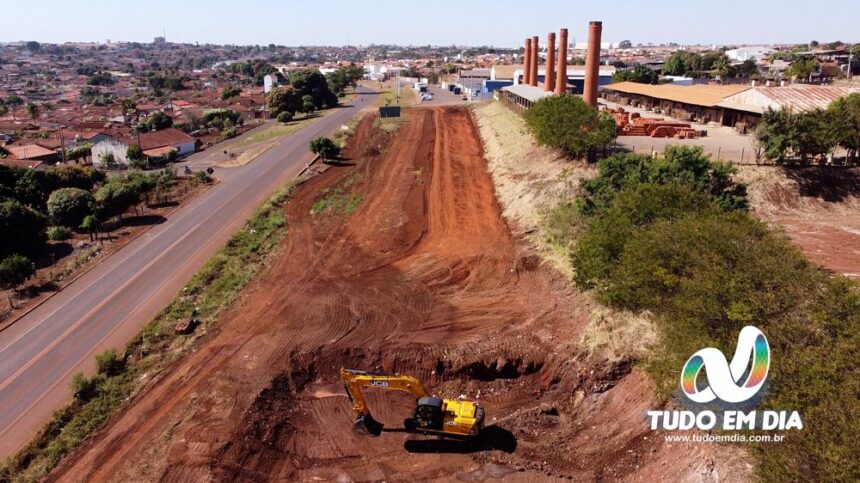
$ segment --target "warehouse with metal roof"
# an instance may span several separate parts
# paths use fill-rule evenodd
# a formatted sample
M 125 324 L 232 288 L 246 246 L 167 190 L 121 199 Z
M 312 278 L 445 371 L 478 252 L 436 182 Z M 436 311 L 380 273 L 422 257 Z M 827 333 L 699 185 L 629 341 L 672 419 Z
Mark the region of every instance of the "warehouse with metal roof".
M 531 108 L 534 103 L 543 98 L 554 95 L 553 91 L 547 91 L 543 88 L 524 84 L 518 84 L 505 87 L 498 91 L 496 95 L 498 100 L 515 111 L 522 112 Z
M 656 111 L 682 120 L 703 123 L 723 123 L 723 109 L 717 105 L 727 97 L 750 89 L 750 85 L 718 85 L 702 84 L 686 86 L 669 84 L 653 85 L 630 82 L 621 82 L 603 86 L 603 96 L 608 100 L 624 105 L 630 105 Z
M 852 88 L 801 84 L 793 84 L 785 86 L 723 85 L 651 85 L 628 82 L 620 82 L 603 87 L 604 97 L 608 100 L 624 105 L 630 105 L 656 111 L 683 120 L 704 123 L 716 123 L 726 126 L 734 127 L 743 133 L 754 129 L 767 109 L 779 110 L 788 109 L 798 112 L 827 107 L 830 103 L 839 98 L 860 91 Z

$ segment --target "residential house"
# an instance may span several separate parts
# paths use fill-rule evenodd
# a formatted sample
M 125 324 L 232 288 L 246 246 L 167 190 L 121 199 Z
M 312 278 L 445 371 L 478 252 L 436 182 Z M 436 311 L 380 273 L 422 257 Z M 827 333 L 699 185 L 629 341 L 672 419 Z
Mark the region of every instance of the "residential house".
M 102 160 L 108 153 L 112 154 L 115 161 L 120 167 L 128 167 L 128 162 L 127 152 L 130 145 L 139 143 L 145 156 L 153 158 L 165 156 L 172 151 L 176 151 L 177 157 L 185 156 L 196 151 L 197 146 L 194 138 L 176 129 L 170 128 L 162 130 L 144 133 L 137 136 L 110 138 L 95 144 L 92 148 L 93 166 L 102 167 Z

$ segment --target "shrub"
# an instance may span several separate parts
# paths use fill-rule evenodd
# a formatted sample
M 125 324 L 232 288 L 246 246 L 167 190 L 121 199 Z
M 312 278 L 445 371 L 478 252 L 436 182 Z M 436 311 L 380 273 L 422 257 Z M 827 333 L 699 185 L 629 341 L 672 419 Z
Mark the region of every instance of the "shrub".
M 77 188 L 61 188 L 51 193 L 47 203 L 49 216 L 54 223 L 60 225 L 74 227 L 79 226 L 84 217 L 92 213 L 95 205 L 95 201 L 93 196 L 90 192 Z
M 213 180 L 212 179 L 206 171 L 203 170 L 195 172 L 194 177 L 196 182 L 199 183 L 204 184 L 209 183 Z
M 611 272 L 617 262 L 630 238 L 636 230 L 659 220 L 671 220 L 695 212 L 702 212 L 712 207 L 709 198 L 689 185 L 645 183 L 626 188 L 617 194 L 612 205 L 600 216 L 590 219 L 572 255 L 572 262 L 576 269 L 575 282 L 585 288 L 593 288 L 597 281 L 606 278 Z
M 97 373 L 110 377 L 122 373 L 125 368 L 125 361 L 117 357 L 116 349 L 110 349 L 96 356 L 96 363 Z
M 294 116 L 294 113 L 290 111 L 282 111 L 284 112 L 280 112 L 277 116 L 277 121 L 284 124 L 288 123 L 293 120 Z
M 27 280 L 34 272 L 33 264 L 28 258 L 21 255 L 16 254 L 7 257 L 0 262 L 0 285 L 4 288 L 14 288 Z
M 237 136 L 238 132 L 235 127 L 229 127 L 224 129 L 222 133 L 222 137 L 225 139 L 229 139 L 234 137 Z
M 71 383 L 71 388 L 75 399 L 80 403 L 84 403 L 92 399 L 97 395 L 100 378 L 96 377 L 90 378 L 85 377 L 81 371 L 73 375 Z
M 570 94 L 564 94 L 560 96 L 547 97 L 536 102 L 525 114 L 526 123 L 535 137 L 538 143 L 561 150 L 571 157 L 580 158 L 609 143 L 615 135 L 615 125 L 613 121 L 610 126 L 598 112 L 580 98 Z
M 69 239 L 72 235 L 72 231 L 68 228 L 64 226 L 52 226 L 48 228 L 47 233 L 48 238 L 53 241 L 60 241 Z
M 736 171 L 730 165 L 713 161 L 706 155 L 701 147 L 670 146 L 666 150 L 664 158 L 654 158 L 650 156 L 633 154 L 620 154 L 611 156 L 600 161 L 598 177 L 582 182 L 583 192 L 579 201 L 582 212 L 587 216 L 593 216 L 599 214 L 609 206 L 617 193 L 626 187 L 641 183 L 671 184 L 676 183 L 686 184 L 701 192 L 709 194 L 717 205 L 726 210 L 747 210 L 746 186 L 732 182 L 731 175 Z

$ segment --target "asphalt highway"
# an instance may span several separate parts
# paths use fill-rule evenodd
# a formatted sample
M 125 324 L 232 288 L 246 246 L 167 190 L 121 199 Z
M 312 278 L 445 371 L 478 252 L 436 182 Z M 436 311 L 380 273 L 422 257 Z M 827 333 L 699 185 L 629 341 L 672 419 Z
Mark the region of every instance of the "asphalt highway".
M 244 167 L 216 170 L 219 183 L 168 217 L 167 221 L 153 228 L 112 255 L 0 334 L 0 458 L 12 454 L 29 441 L 56 409 L 67 403 L 71 396 L 70 377 L 77 371 L 93 372 L 94 355 L 112 347 L 120 349 L 172 300 L 193 275 L 247 220 L 258 206 L 276 189 L 298 174 L 312 156 L 308 151 L 308 142 L 315 137 L 332 134 L 373 100 L 369 90 L 358 88 L 361 95 L 352 105 L 339 108 L 289 136 Z

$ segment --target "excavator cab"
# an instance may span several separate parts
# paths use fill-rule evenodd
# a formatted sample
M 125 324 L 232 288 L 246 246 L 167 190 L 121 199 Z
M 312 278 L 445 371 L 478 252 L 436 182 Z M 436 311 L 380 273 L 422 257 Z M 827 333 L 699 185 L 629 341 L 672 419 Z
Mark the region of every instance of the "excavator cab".
M 342 368 L 340 375 L 356 416 L 354 428 L 357 433 L 379 436 L 384 426 L 374 419 L 368 409 L 361 392 L 361 387 L 369 387 L 407 392 L 416 397 L 416 406 L 412 417 L 404 420 L 404 427 L 407 432 L 458 438 L 471 438 L 477 436 L 484 427 L 484 409 L 473 402 L 444 399 L 430 395 L 420 381 L 410 376 L 393 373 L 373 373 Z

